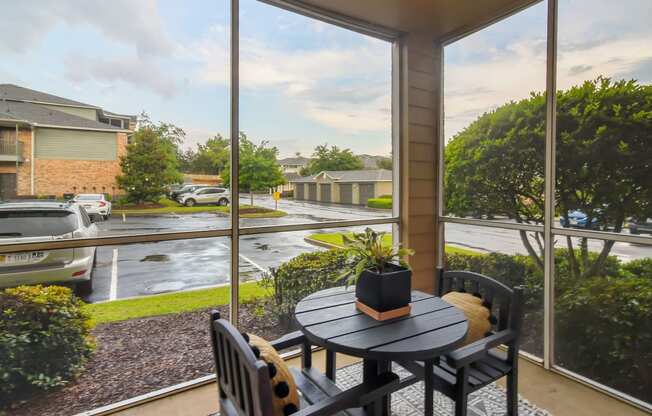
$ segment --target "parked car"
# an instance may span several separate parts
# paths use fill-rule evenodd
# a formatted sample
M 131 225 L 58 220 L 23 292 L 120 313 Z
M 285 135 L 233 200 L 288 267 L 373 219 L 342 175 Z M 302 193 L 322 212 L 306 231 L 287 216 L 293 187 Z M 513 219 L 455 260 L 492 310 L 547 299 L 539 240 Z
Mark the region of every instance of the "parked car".
M 561 225 L 566 228 L 572 227 L 573 228 L 578 228 L 599 229 L 600 225 L 597 218 L 592 218 L 589 225 L 589 220 L 587 214 L 579 210 L 575 210 L 573 211 L 569 211 L 566 215 L 561 217 L 560 220 Z
M 630 234 L 639 234 L 643 233 L 652 234 L 652 218 L 648 218 L 646 219 L 638 220 L 634 220 L 628 224 Z
M 181 196 L 184 194 L 193 192 L 201 188 L 210 187 L 210 185 L 202 184 L 188 184 L 175 191 L 171 191 L 170 194 L 170 199 L 180 201 Z
M 221 206 L 227 206 L 230 202 L 230 196 L 228 192 L 225 188 L 211 187 L 200 188 L 191 193 L 187 193 L 182 195 L 179 201 L 182 204 L 186 206 L 193 206 L 199 204 L 215 204 Z
M 105 220 L 111 215 L 112 203 L 106 199 L 104 194 L 77 194 L 72 200 L 73 202 L 83 206 L 88 215 L 93 216 L 98 216 Z
M 82 237 L 97 237 L 97 227 L 81 205 L 68 202 L 26 202 L 4 203 L 0 204 L 0 244 L 49 241 Z M 96 252 L 95 247 L 43 250 L 5 254 L 0 254 L 0 287 L 9 287 L 27 284 L 48 284 L 53 283 L 74 285 L 78 294 L 86 294 L 92 292 L 93 274 Z

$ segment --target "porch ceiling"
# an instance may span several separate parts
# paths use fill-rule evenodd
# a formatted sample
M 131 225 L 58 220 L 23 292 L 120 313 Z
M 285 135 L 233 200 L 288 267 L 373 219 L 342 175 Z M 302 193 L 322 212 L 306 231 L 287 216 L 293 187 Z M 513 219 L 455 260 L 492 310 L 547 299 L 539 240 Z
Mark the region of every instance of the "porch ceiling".
M 482 26 L 515 10 L 537 2 L 537 0 L 382 0 L 300 0 L 306 3 L 335 12 L 389 28 L 406 32 L 416 32 L 430 35 L 435 39 L 444 38 Z

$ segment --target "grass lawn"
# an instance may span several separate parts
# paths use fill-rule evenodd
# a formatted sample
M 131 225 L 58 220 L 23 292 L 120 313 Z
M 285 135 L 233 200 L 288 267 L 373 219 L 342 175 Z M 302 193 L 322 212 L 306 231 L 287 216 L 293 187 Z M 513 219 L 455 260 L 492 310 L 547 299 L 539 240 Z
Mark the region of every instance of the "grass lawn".
M 220 305 L 229 304 L 230 289 L 227 285 L 222 287 L 170 293 L 108 302 L 90 304 L 84 305 L 84 310 L 90 314 L 92 325 L 144 317 L 184 312 Z M 256 282 L 240 284 L 240 301 L 266 296 L 269 292 Z
M 307 238 L 339 247 L 344 247 L 342 233 L 316 233 L 308 236 Z M 445 248 L 446 253 L 451 254 L 481 255 L 484 253 L 473 250 L 462 248 L 456 246 L 446 245 Z M 383 235 L 383 244 L 390 245 L 392 244 L 392 235 L 388 233 Z M 348 233 L 346 234 L 350 235 L 353 233 Z
M 157 206 L 151 208 L 135 207 L 116 208 L 112 210 L 112 215 L 140 215 L 179 214 L 186 214 L 208 212 L 212 212 L 225 215 L 229 215 L 230 209 L 228 206 L 224 207 L 220 206 L 206 205 L 188 207 L 181 205 L 174 201 L 162 197 Z M 283 211 L 248 205 L 240 205 L 240 216 L 244 218 L 260 218 L 281 217 L 288 214 Z

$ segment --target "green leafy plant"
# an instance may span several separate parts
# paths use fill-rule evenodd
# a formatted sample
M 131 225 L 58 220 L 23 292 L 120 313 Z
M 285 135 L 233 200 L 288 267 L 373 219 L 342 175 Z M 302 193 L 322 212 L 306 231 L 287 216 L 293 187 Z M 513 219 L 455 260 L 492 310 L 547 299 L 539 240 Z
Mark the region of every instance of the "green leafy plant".
M 355 233 L 351 235 L 343 234 L 343 241 L 349 255 L 355 259 L 351 267 L 347 267 L 340 276 L 347 279 L 348 284 L 354 284 L 360 276 L 364 270 L 368 269 L 376 272 L 380 274 L 384 273 L 390 264 L 398 263 L 402 267 L 409 268 L 409 266 L 404 260 L 405 257 L 413 254 L 413 250 L 399 246 L 384 245 L 382 241 L 384 232 L 377 232 L 370 228 L 366 228 L 363 233 Z
M 341 249 L 322 251 L 301 254 L 282 264 L 277 268 L 270 268 L 268 272 L 264 274 L 260 284 L 273 294 L 273 311 L 278 315 L 279 321 L 285 324 L 289 324 L 296 305 L 302 298 L 317 291 L 340 285 L 344 282 L 339 276 L 341 271 L 350 261 L 347 252 Z
M 21 401 L 38 392 L 63 385 L 72 379 L 82 370 L 94 347 L 93 341 L 89 334 L 90 327 L 88 315 L 82 309 L 83 303 L 74 296 L 69 288 L 57 286 L 21 286 L 16 288 L 6 289 L 0 293 L 0 409 Z

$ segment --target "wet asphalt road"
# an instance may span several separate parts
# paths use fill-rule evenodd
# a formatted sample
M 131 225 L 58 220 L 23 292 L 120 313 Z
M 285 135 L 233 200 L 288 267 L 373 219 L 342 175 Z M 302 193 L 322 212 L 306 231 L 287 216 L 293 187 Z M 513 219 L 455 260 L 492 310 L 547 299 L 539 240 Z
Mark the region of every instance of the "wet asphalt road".
M 119 246 L 98 247 L 97 252 L 97 266 L 94 273 L 94 290 L 88 300 L 92 302 L 146 295 L 225 284 L 229 281 L 230 257 L 230 240 L 226 238 L 211 238 Z M 304 241 L 305 237 L 316 232 L 332 232 L 338 230 L 317 230 L 246 236 L 240 238 L 240 281 L 256 279 L 270 267 L 275 267 L 299 254 L 320 249 Z M 162 216 L 114 218 L 98 224 L 102 235 L 190 230 L 229 227 L 229 218 L 207 213 L 190 215 L 170 215 Z M 365 219 L 391 215 L 386 211 L 340 205 L 317 204 L 301 201 L 282 200 L 278 208 L 288 212 L 286 217 L 259 219 L 241 219 L 241 226 L 250 226 L 328 221 L 332 220 Z M 495 251 L 507 254 L 526 253 L 517 231 L 453 224 L 447 224 L 446 229 L 446 240 L 448 244 L 489 252 Z M 652 256 L 652 250 L 648 247 L 619 243 L 611 251 L 623 260 Z M 256 196 L 255 205 L 274 207 L 274 201 L 266 196 Z M 373 228 L 384 231 L 391 231 L 391 225 L 380 225 Z M 599 249 L 601 244 L 593 241 L 591 249 Z M 249 198 L 242 198 L 241 203 L 249 203 Z M 566 245 L 559 236 L 557 244 Z

